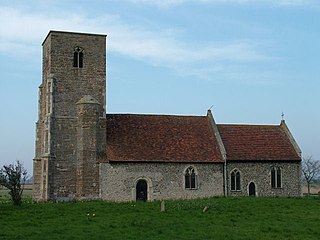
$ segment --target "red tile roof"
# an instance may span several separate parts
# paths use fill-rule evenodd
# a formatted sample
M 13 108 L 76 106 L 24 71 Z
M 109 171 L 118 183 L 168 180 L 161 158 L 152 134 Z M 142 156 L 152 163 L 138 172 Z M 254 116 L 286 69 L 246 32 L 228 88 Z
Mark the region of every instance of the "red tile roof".
M 231 125 L 217 124 L 227 155 L 227 160 L 301 160 L 301 158 L 295 149 L 284 129 L 279 125 Z
M 108 161 L 144 161 L 155 162 L 159 161 L 164 162 L 224 162 L 218 147 L 217 141 L 213 132 L 210 120 L 207 116 L 179 116 L 157 115 L 118 114 L 107 114 L 107 146 L 106 153 Z

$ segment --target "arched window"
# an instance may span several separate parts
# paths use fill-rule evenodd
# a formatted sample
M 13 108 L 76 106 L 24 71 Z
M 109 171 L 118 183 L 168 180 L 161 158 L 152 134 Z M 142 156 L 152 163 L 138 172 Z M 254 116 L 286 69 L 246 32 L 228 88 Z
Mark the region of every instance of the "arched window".
M 240 177 L 240 172 L 236 169 L 231 172 L 231 191 L 239 191 L 241 190 Z
M 82 68 L 83 68 L 83 60 L 84 56 L 83 49 L 79 47 L 76 47 L 74 50 L 73 63 L 73 67 Z
M 282 171 L 280 167 L 272 167 L 271 170 L 271 187 L 274 188 L 281 188 L 282 186 Z
M 192 167 L 188 167 L 185 172 L 185 189 L 197 189 L 197 176 L 194 168 Z

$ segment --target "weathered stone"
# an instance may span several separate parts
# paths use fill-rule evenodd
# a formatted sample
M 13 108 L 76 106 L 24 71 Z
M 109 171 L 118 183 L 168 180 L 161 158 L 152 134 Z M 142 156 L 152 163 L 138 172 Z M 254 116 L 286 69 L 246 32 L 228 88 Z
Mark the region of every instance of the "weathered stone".
M 252 181 L 255 185 L 256 189 L 256 196 L 302 196 L 301 173 L 301 162 L 285 162 L 281 161 L 265 162 L 242 162 L 229 161 L 227 165 L 227 169 L 228 193 L 229 196 L 249 196 L 249 185 Z M 282 168 L 282 188 L 271 188 L 271 168 L 275 166 Z M 241 191 L 231 191 L 230 187 L 231 183 L 230 174 L 235 169 L 239 170 L 241 182 L 240 181 Z
M 136 201 L 136 185 L 139 179 L 143 179 L 146 180 L 148 186 L 147 191 L 147 199 L 153 201 L 153 200 L 176 199 L 187 199 L 202 198 L 214 196 L 223 196 L 223 164 L 198 163 L 192 165 L 198 172 L 198 185 L 197 189 L 185 189 L 184 184 L 184 171 L 191 165 L 185 163 L 152 163 L 100 163 L 100 186 L 101 190 L 100 195 L 103 200 L 114 201 Z
M 36 137 L 36 155 L 34 161 L 34 185 L 33 198 L 39 200 L 53 199 L 82 198 L 99 198 L 98 168 L 97 159 L 98 151 L 105 148 L 106 73 L 106 36 L 103 35 L 50 31 L 43 44 L 43 76 L 42 83 L 39 88 L 39 118 L 36 125 L 37 130 Z M 75 47 L 81 47 L 84 53 L 83 68 L 73 66 L 73 55 Z
M 161 202 L 161 212 L 165 212 L 166 210 L 165 206 L 165 202 L 163 199 Z

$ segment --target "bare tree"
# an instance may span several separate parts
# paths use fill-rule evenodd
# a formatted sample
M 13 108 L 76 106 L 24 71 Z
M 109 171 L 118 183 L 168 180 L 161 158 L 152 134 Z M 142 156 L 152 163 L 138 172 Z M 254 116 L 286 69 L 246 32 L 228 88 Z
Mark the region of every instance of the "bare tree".
M 14 164 L 4 165 L 3 167 L 0 171 L 0 185 L 4 186 L 10 190 L 9 193 L 13 202 L 14 205 L 21 205 L 22 201 L 22 195 L 24 188 L 24 184 L 28 176 L 27 175 L 27 171 L 28 170 L 24 169 L 23 164 L 19 161 L 18 161 Z
M 308 191 L 308 195 L 310 195 L 310 184 L 320 173 L 320 161 L 314 160 L 313 160 L 312 156 L 307 156 L 309 157 L 303 158 L 302 167 L 302 172 L 307 182 Z

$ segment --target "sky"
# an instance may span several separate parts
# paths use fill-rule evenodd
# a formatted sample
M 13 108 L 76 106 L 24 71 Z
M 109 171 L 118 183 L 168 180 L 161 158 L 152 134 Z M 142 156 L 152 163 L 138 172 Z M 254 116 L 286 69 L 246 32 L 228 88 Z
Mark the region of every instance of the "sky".
M 217 123 L 256 124 L 280 124 L 282 115 L 301 149 L 304 157 L 311 156 L 315 159 L 320 159 L 320 113 L 319 109 L 320 97 L 320 43 L 320 1 L 316 0 L 143 0 L 100 0 L 82 1 L 36 0 L 30 1 L 0 0 L 0 166 L 20 160 L 32 176 L 35 136 L 35 126 L 38 116 L 38 87 L 41 82 L 42 42 L 50 30 L 107 34 L 107 113 L 132 113 L 186 115 L 205 115 L 210 107 Z

